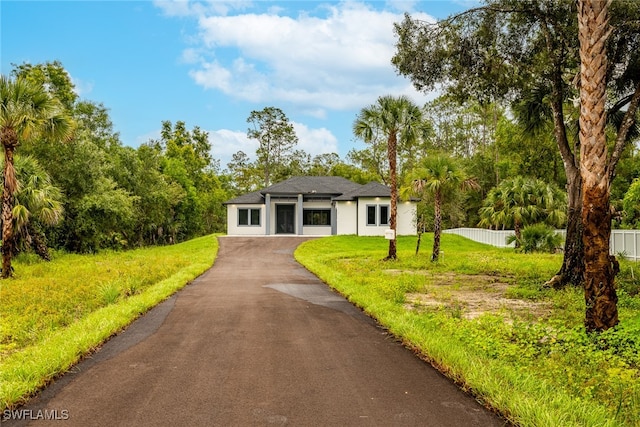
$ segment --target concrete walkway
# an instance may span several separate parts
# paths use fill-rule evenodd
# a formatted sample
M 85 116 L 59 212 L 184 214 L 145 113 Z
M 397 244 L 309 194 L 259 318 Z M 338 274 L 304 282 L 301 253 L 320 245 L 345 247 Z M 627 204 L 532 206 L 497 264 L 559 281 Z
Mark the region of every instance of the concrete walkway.
M 193 283 L 134 323 L 124 332 L 110 341 L 99 351 L 51 386 L 23 410 L 30 411 L 31 417 L 55 415 L 65 421 L 31 421 L 29 425 L 100 426 L 247 426 L 280 425 L 303 426 L 500 426 L 506 423 L 489 412 L 428 365 L 417 358 L 343 298 L 335 294 L 293 259 L 293 250 L 305 239 L 300 237 L 270 237 L 256 238 L 222 237 L 216 265 Z M 25 421 L 10 421 L 5 425 L 27 425 Z

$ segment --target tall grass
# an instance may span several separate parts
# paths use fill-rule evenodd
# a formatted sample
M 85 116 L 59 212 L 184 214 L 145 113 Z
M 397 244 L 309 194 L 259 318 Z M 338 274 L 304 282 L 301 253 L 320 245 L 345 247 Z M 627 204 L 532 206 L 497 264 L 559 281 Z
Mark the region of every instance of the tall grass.
M 172 246 L 156 247 L 124 252 L 110 252 L 88 255 L 56 254 L 50 263 L 38 262 L 29 257 L 19 258 L 15 261 L 16 278 L 0 281 L 0 404 L 0 408 L 14 407 L 75 363 L 121 329 L 211 267 L 217 253 L 218 243 L 213 235 Z
M 538 254 L 517 254 L 511 249 L 498 249 L 476 243 L 454 235 L 443 235 L 444 260 L 433 264 L 428 260 L 429 236 L 423 236 L 424 253 L 415 257 L 415 238 L 399 238 L 398 243 L 399 261 L 384 261 L 388 242 L 380 238 L 340 236 L 304 242 L 296 252 L 296 258 L 309 269 L 368 313 L 444 373 L 516 424 L 527 426 L 597 426 L 640 425 L 640 299 L 636 296 L 638 287 L 630 276 L 619 277 L 621 327 L 599 335 L 587 335 L 582 324 L 584 315 L 584 297 L 580 289 L 554 291 L 542 288 L 542 284 L 558 270 L 562 259 L 560 255 Z M 506 307 L 474 318 L 465 318 L 466 306 L 452 296 L 456 291 L 479 292 L 493 280 L 506 284 L 505 296 L 515 301 L 544 303 L 545 310 L 519 313 Z M 421 293 L 439 300 L 439 304 L 414 307 L 407 298 Z M 623 270 L 633 268 L 623 264 Z

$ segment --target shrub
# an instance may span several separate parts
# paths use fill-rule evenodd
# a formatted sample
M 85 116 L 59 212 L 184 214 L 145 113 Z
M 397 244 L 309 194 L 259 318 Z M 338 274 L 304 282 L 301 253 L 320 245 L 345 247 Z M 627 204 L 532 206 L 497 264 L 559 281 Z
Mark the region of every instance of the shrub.
M 555 253 L 562 247 L 563 241 L 563 237 L 555 232 L 553 228 L 545 224 L 539 223 L 533 225 L 527 226 L 523 229 L 521 241 L 519 242 L 520 250 L 526 253 L 540 252 Z M 516 236 L 512 235 L 507 238 L 507 245 L 517 240 Z

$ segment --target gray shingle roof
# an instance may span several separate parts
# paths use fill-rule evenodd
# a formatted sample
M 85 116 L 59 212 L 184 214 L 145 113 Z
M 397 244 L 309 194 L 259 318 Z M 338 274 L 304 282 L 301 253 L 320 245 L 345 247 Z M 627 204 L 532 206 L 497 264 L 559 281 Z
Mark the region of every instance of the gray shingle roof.
M 248 193 L 229 200 L 223 203 L 226 204 L 264 204 L 264 196 L 258 191 L 254 192 Z
M 361 197 L 390 197 L 390 188 L 385 185 L 378 182 L 369 182 L 368 184 L 360 186 L 360 187 L 334 198 L 334 200 L 339 201 L 343 201 L 354 200 Z
M 270 186 L 260 191 L 261 194 L 309 194 L 313 193 L 317 194 L 338 195 L 354 190 L 362 186 L 342 177 L 330 176 L 298 176 Z
M 341 177 L 329 176 L 299 176 L 291 178 L 258 191 L 253 192 L 242 195 L 227 201 L 223 204 L 263 204 L 265 194 L 280 195 L 315 194 L 332 196 L 333 200 L 342 201 L 355 200 L 360 197 L 390 197 L 390 188 L 378 182 L 371 182 L 365 185 L 362 185 Z

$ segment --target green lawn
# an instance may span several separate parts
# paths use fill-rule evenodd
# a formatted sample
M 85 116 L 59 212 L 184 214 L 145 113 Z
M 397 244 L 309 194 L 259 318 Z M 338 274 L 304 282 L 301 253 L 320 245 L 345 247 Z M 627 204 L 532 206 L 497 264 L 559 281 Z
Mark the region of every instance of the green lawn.
M 381 238 L 339 236 L 305 242 L 296 252 L 296 258 L 310 270 L 377 320 L 412 348 L 478 398 L 517 424 L 528 426 L 640 426 L 640 297 L 636 296 L 640 287 L 638 264 L 623 262 L 618 280 L 621 327 L 600 335 L 588 336 L 583 329 L 584 297 L 580 289 L 557 291 L 543 289 L 541 285 L 556 272 L 561 263 L 561 255 L 517 254 L 511 249 L 498 249 L 476 243 L 455 235 L 443 235 L 444 259 L 437 263 L 429 262 L 432 240 L 425 234 L 420 255 L 415 256 L 416 238 L 399 238 L 398 244 L 399 261 L 381 261 L 387 254 L 388 242 Z
M 385 326 L 408 345 L 480 399 L 518 424 L 529 426 L 595 426 L 640 425 L 640 301 L 637 263 L 624 263 L 618 280 L 621 325 L 617 330 L 594 336 L 585 335 L 582 325 L 584 306 L 581 290 L 571 289 L 558 292 L 541 288 L 541 284 L 555 272 L 561 263 L 560 255 L 526 255 L 478 244 L 457 236 L 445 235 L 443 241 L 444 258 L 439 263 L 429 263 L 430 239 L 425 235 L 420 255 L 414 256 L 416 238 L 399 238 L 399 261 L 382 261 L 387 252 L 387 241 L 381 238 L 342 236 L 307 241 L 296 252 L 297 259 Z M 49 264 L 30 257 L 16 259 L 16 278 L 0 282 L 0 407 L 15 407 L 140 315 L 176 291 L 211 266 L 218 248 L 216 238 L 210 236 L 176 245 L 125 252 L 104 252 L 97 255 L 57 254 Z
M 103 252 L 96 255 L 55 254 L 53 262 L 43 262 L 32 256 L 22 256 L 15 260 L 15 278 L 0 281 L 0 408 L 14 407 L 66 370 L 118 331 L 211 267 L 217 253 L 218 245 L 215 236 L 207 236 L 176 245 L 121 252 Z

